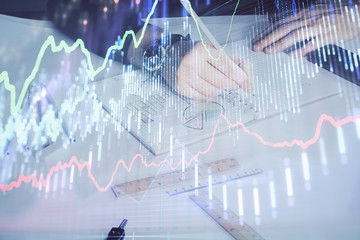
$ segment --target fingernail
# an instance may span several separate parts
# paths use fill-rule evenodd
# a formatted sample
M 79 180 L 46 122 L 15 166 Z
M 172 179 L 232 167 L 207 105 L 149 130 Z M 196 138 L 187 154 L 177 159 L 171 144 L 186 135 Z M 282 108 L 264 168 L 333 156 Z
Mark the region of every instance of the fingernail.
M 261 51 L 261 47 L 257 44 L 256 44 L 254 45 L 253 46 L 253 50 L 256 51 Z
M 289 55 L 290 56 L 295 59 L 297 59 L 299 54 L 297 54 L 294 52 L 290 52 Z
M 264 49 L 264 53 L 269 54 L 275 53 L 275 49 L 272 47 L 267 47 Z
M 298 59 L 305 56 L 304 55 L 301 51 L 296 51 L 298 52 L 292 51 L 294 52 L 290 52 L 290 56 L 296 59 Z

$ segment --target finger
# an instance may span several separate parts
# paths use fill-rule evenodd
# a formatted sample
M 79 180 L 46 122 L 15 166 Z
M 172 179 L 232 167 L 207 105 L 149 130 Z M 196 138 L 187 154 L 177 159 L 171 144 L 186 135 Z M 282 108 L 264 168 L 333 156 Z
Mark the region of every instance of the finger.
M 315 8 L 307 8 L 303 9 L 296 13 L 296 15 L 292 15 L 282 19 L 280 19 L 274 22 L 274 25 L 282 25 L 292 21 L 305 20 L 305 19 L 315 17 L 319 15 L 322 15 L 331 11 L 330 9 L 329 9 L 325 6 L 321 6 L 321 4 L 318 6 L 313 7 Z
M 210 57 L 206 60 L 217 69 L 229 79 L 238 85 L 242 88 L 247 91 L 251 90 L 252 85 L 249 79 L 248 75 L 245 71 L 245 70 L 240 67 L 235 63 L 233 61 L 229 56 L 224 53 L 214 49 L 211 49 L 210 52 L 214 55 L 219 54 L 218 52 L 220 52 L 220 57 L 216 59 Z
M 248 85 L 248 91 L 253 91 L 253 85 L 250 79 L 250 77 L 252 74 L 252 64 L 251 64 L 246 60 L 242 58 L 232 57 L 231 58 L 235 64 L 239 66 L 240 68 L 244 70 L 248 77 L 248 81 L 250 82 L 250 85 Z M 229 90 L 231 90 L 230 88 Z
M 260 44 L 260 41 L 273 32 L 277 27 L 278 26 L 272 25 L 270 26 L 262 32 L 253 38 L 252 43 L 252 47 L 253 51 L 258 51 L 256 52 L 262 51 Z
M 316 39 L 314 38 L 304 46 L 295 51 L 291 52 L 290 55 L 295 58 L 303 57 L 307 54 L 313 51 L 322 47 L 319 43 L 319 45 L 316 43 L 321 41 L 316 41 Z
M 246 68 L 244 63 L 240 64 L 242 65 L 240 66 L 234 62 L 229 56 L 225 57 L 223 61 L 214 62 L 210 63 L 217 69 L 221 72 L 229 79 L 230 79 L 239 86 L 246 91 L 251 91 L 252 83 L 250 82 L 249 75 Z
M 253 40 L 253 45 L 254 45 L 263 38 L 270 34 L 273 31 L 278 28 L 282 26 L 282 25 L 291 24 L 297 21 L 305 20 L 306 19 L 316 21 L 317 18 L 322 17 L 325 13 L 336 12 L 332 9 L 328 8 L 326 4 L 325 6 L 320 4 L 313 9 L 307 8 L 300 11 L 295 15 L 292 15 L 282 19 L 276 21 L 269 27 L 260 34 L 257 35 Z
M 235 82 L 231 79 L 230 79 L 224 74 L 208 62 L 206 62 L 206 67 L 202 68 L 200 72 L 198 73 L 200 77 L 206 81 L 210 84 L 214 86 L 218 89 L 225 89 L 234 90 L 239 88 L 240 86 Z
M 189 81 L 188 84 L 190 87 L 208 98 L 216 97 L 222 90 L 222 89 L 215 86 L 210 83 L 206 80 L 204 79 L 200 76 L 197 76 L 193 78 L 192 81 Z
M 293 31 L 283 38 L 273 44 L 269 46 L 264 49 L 264 53 L 268 54 L 272 54 L 281 52 L 295 45 L 296 43 L 313 38 L 317 35 L 317 27 L 311 27 L 307 29 L 307 32 L 311 34 L 304 34 L 306 30 L 302 27 Z
M 241 68 L 246 72 L 249 77 L 250 74 L 250 66 L 248 62 L 244 59 L 232 56 L 231 58 L 233 62 Z
M 207 100 L 208 98 L 208 97 L 200 93 L 187 84 L 183 84 L 180 89 L 178 87 L 176 91 L 180 94 L 186 97 L 191 98 L 197 100 Z
M 328 13 L 336 11 L 333 9 L 329 8 L 329 5 L 327 4 L 317 4 L 312 8 L 308 7 L 301 10 L 295 14 L 282 19 L 280 19 L 274 22 L 273 24 L 275 25 L 279 25 L 286 24 L 287 22 L 303 20 L 310 18 L 321 16 Z
M 178 75 L 181 76 L 187 75 L 189 77 L 185 80 L 193 87 L 199 90 L 201 85 L 205 84 L 204 81 L 206 81 L 208 86 L 211 90 L 210 89 L 212 97 L 214 92 L 218 92 L 223 89 L 227 87 L 230 89 L 237 89 L 240 87 L 230 79 L 226 80 L 227 77 L 221 72 L 210 64 L 207 60 L 209 58 L 219 59 L 219 55 L 220 51 L 216 51 L 212 45 L 205 43 L 205 45 L 202 44 L 196 47 L 195 55 L 188 67 L 180 67 L 178 71 Z
M 279 26 L 281 27 L 273 28 L 273 29 L 270 33 L 265 36 L 253 45 L 253 50 L 256 51 L 262 51 L 267 47 L 275 43 L 275 42 L 289 34 L 292 31 L 298 28 L 299 28 L 300 24 L 299 22 L 291 22 L 293 23 L 289 23 Z
M 273 44 L 283 38 L 290 33 L 297 29 L 308 26 L 309 28 L 311 25 L 311 21 L 313 21 L 309 18 L 306 19 L 289 23 L 282 25 L 275 29 L 269 34 L 255 44 L 253 46 L 253 50 L 256 51 L 262 51 L 267 47 Z
M 278 20 L 274 22 L 261 33 L 256 36 L 255 37 L 252 42 L 254 43 L 252 44 L 256 44 L 256 42 L 260 41 L 260 40 L 268 35 L 276 29 L 282 26 L 283 25 L 290 24 L 300 20 L 302 18 L 304 9 L 298 13 L 299 14 L 289 16 Z
M 241 67 L 242 67 L 242 65 L 246 62 L 242 59 L 237 57 L 231 56 L 230 55 L 231 60 L 237 65 Z
M 303 16 L 303 18 L 310 18 L 315 17 L 320 15 L 321 16 L 329 13 L 333 13 L 337 11 L 337 10 L 338 9 L 330 8 L 328 4 L 319 4 L 315 6 L 313 7 L 315 8 L 308 8 L 307 11 L 304 11 Z
M 295 22 L 295 20 L 289 20 L 288 18 L 284 18 L 286 19 L 280 20 L 274 23 L 268 27 L 263 31 L 259 34 L 254 37 L 252 41 L 253 46 L 254 48 L 254 45 L 258 44 L 259 41 L 264 38 L 283 25 L 288 24 Z

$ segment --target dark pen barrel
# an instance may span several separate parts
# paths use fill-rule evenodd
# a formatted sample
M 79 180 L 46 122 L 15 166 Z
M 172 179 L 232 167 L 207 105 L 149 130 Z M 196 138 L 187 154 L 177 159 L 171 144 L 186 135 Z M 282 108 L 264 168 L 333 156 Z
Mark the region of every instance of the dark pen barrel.
M 119 226 L 119 228 L 124 229 L 128 221 L 127 219 L 124 219 Z

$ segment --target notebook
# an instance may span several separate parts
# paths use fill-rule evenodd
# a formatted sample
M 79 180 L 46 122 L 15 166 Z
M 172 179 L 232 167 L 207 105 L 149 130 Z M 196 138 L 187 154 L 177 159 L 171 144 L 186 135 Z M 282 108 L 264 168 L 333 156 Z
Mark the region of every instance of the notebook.
M 230 54 L 237 54 L 247 59 L 252 82 L 254 83 L 254 90 L 251 94 L 240 90 L 234 91 L 224 90 L 218 97 L 204 101 L 197 101 L 181 96 L 163 83 L 161 79 L 151 77 L 141 70 L 129 72 L 110 78 L 92 83 L 93 92 L 101 102 L 104 108 L 121 126 L 124 130 L 129 132 L 144 146 L 155 155 L 171 152 L 177 148 L 198 142 L 233 128 L 229 125 L 239 122 L 248 125 L 267 118 L 277 116 L 281 119 L 286 120 L 288 114 L 298 114 L 301 108 L 319 101 L 323 101 L 330 97 L 335 96 L 341 93 L 337 83 L 339 79 L 336 75 L 321 69 L 303 59 L 294 59 L 283 53 L 269 56 L 262 53 L 255 53 L 251 51 L 246 40 L 227 44 L 226 51 Z

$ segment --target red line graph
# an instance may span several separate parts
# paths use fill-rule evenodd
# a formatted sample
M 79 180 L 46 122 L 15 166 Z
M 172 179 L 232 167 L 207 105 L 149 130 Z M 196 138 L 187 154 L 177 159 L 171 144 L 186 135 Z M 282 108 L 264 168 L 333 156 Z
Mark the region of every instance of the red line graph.
M 215 136 L 219 123 L 219 122 L 215 125 L 210 144 L 205 150 L 197 152 L 188 162 L 184 159 L 174 166 L 172 166 L 170 161 L 166 159 L 158 163 L 151 162 L 147 164 L 141 154 L 136 154 L 128 166 L 126 164 L 123 160 L 118 160 L 110 180 L 106 186 L 102 187 L 99 185 L 92 173 L 89 163 L 85 160 L 82 164 L 77 160 L 76 156 L 71 157 L 70 161 L 66 163 L 59 162 L 51 168 L 45 179 L 38 179 L 34 173 L 27 176 L 23 175 L 20 175 L 17 181 L 14 181 L 8 184 L 0 184 L 0 188 L 3 192 L 10 191 L 14 188 L 19 188 L 22 183 L 30 183 L 32 180 L 34 188 L 39 188 L 41 184 L 45 188 L 54 173 L 55 172 L 69 168 L 71 168 L 74 164 L 80 172 L 85 166 L 87 169 L 89 178 L 91 179 L 96 187 L 100 191 L 106 191 L 112 184 L 115 175 L 121 164 L 129 173 L 136 159 L 139 158 L 143 165 L 147 167 L 153 167 L 151 166 L 159 167 L 164 164 L 167 163 L 173 171 L 176 169 L 184 162 L 188 167 L 192 162 L 192 161 L 201 155 L 208 153 L 213 145 Z M 340 120 L 336 120 L 326 114 L 322 114 L 317 122 L 315 134 L 312 138 L 306 141 L 295 139 L 289 142 L 288 141 L 278 142 L 269 142 L 265 140 L 258 134 L 247 129 L 243 123 L 239 122 L 232 124 L 224 115 L 220 115 L 230 127 L 235 127 L 240 126 L 246 134 L 256 137 L 263 145 L 276 148 L 285 147 L 292 147 L 296 145 L 304 149 L 308 148 L 311 145 L 316 143 L 319 138 L 322 125 L 326 121 L 336 128 L 340 127 L 348 123 L 353 122 L 360 118 L 360 115 L 349 116 Z

